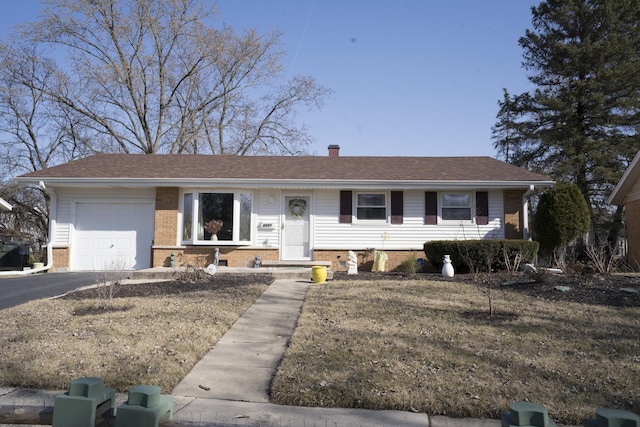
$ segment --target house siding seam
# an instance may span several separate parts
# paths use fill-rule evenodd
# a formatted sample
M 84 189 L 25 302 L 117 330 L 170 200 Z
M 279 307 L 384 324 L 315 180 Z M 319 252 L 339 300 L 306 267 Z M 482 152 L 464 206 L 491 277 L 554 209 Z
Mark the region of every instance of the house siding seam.
M 625 204 L 625 218 L 626 234 L 628 247 L 627 262 L 634 268 L 640 268 L 640 200 L 635 200 Z

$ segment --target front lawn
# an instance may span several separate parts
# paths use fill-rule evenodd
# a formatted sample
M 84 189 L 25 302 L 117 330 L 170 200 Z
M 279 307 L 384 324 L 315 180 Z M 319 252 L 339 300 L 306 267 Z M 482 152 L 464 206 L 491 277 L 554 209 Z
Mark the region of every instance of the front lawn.
M 135 385 L 152 384 L 160 386 L 163 393 L 169 393 L 239 317 L 264 291 L 272 278 L 262 275 L 230 276 L 215 276 L 206 282 L 169 282 L 122 285 L 113 290 L 113 299 L 104 299 L 105 288 L 89 289 L 71 293 L 60 299 L 37 300 L 13 308 L 0 310 L 0 386 L 58 390 L 67 389 L 71 380 L 81 377 L 94 376 L 102 378 L 107 386 L 123 392 Z
M 272 386 L 272 402 L 289 405 L 408 410 L 459 417 L 482 417 L 498 419 L 513 401 L 527 400 L 545 405 L 556 422 L 579 425 L 585 417 L 594 417 L 596 407 L 618 408 L 640 413 L 640 308 L 547 300 L 502 288 L 493 289 L 495 316 L 489 319 L 487 299 L 472 283 L 418 280 L 388 281 L 338 281 L 310 288 L 298 326 Z

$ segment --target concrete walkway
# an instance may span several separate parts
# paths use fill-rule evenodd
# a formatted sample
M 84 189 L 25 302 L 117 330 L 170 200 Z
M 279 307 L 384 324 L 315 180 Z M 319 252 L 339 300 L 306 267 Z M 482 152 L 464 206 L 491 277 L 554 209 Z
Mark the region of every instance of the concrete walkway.
M 171 393 L 177 401 L 175 419 L 189 421 L 207 421 L 234 425 L 263 426 L 426 426 L 430 423 L 427 415 L 398 411 L 379 411 L 327 408 L 313 408 L 282 406 L 268 403 L 270 383 L 283 356 L 298 320 L 310 282 L 301 280 L 281 279 L 274 281 L 259 299 L 253 304 Z
M 179 384 L 171 393 L 175 396 L 222 399 L 226 400 L 256 402 L 268 402 L 270 384 L 297 323 L 309 282 L 290 280 L 276 280 L 241 317 Z

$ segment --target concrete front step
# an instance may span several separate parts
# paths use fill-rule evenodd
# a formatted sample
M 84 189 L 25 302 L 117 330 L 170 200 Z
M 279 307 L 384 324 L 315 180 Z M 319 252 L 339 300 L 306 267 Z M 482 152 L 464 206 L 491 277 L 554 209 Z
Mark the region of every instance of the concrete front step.
M 227 267 L 219 266 L 215 274 L 217 275 L 230 274 L 269 274 L 277 279 L 297 279 L 310 281 L 312 275 L 311 268 L 303 267 L 282 267 L 278 268 L 264 267 L 258 269 L 250 268 Z M 185 271 L 185 268 L 179 267 L 175 268 L 165 267 L 156 267 L 154 268 L 132 271 L 129 275 L 129 279 L 134 280 L 171 280 L 177 278 L 181 271 Z M 327 280 L 333 280 L 333 273 L 328 267 L 327 272 Z

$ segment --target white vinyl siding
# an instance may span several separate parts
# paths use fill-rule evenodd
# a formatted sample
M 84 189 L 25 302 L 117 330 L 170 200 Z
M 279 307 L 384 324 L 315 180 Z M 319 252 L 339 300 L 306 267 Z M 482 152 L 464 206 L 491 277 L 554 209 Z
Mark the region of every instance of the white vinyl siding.
M 281 227 L 280 221 L 281 203 L 281 199 L 280 190 L 262 190 L 255 193 L 255 208 L 258 213 L 256 238 L 255 245 L 262 247 L 279 247 L 279 234 Z
M 502 190 L 489 191 L 489 221 L 487 225 L 478 226 L 471 221 L 457 222 L 449 221 L 433 226 L 424 226 L 424 191 L 414 190 L 404 191 L 404 201 L 403 224 L 368 224 L 360 222 L 351 224 L 339 224 L 339 190 L 317 190 L 315 194 L 314 249 L 347 249 L 360 250 L 370 248 L 382 249 L 382 233 L 386 231 L 389 237 L 384 243 L 384 249 L 406 250 L 410 249 L 421 250 L 424 242 L 434 240 L 504 238 L 504 230 L 502 226 L 503 210 Z

